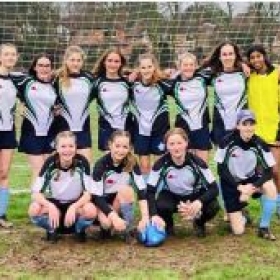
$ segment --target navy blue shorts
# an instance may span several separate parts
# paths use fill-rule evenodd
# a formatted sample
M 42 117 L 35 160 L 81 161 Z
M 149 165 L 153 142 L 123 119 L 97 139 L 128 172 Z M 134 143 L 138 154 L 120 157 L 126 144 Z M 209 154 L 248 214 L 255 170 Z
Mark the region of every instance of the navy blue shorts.
M 223 139 L 234 131 L 235 130 L 225 130 L 225 128 L 221 126 L 215 125 L 217 126 L 214 126 L 211 132 L 211 137 L 212 141 L 215 145 L 219 145 Z
M 47 200 L 54 204 L 59 210 L 60 214 L 60 223 L 58 229 L 57 228 L 58 233 L 63 234 L 70 234 L 75 232 L 75 224 L 69 227 L 65 227 L 64 224 L 64 220 L 67 212 L 69 208 L 75 201 L 67 203 L 62 203 L 57 200 L 52 198 L 48 198 Z
M 104 117 L 100 116 L 98 122 L 99 120 L 98 137 L 98 149 L 102 151 L 107 151 L 108 149 L 108 143 L 113 132 L 119 129 L 112 128 L 108 121 L 107 121 Z M 133 142 L 133 136 L 132 132 L 134 125 L 134 120 L 132 114 L 128 114 L 125 125 L 125 130 L 129 132 L 131 136 L 132 144 Z
M 117 194 L 118 193 L 111 193 L 109 194 L 105 194 L 105 200 L 109 205 L 113 205 L 114 202 L 116 198 Z
M 14 128 L 12 131 L 0 131 L 0 149 L 15 149 L 18 145 L 16 137 L 16 133 Z
M 76 136 L 76 140 L 77 148 L 80 149 L 91 148 L 92 146 L 92 142 L 90 128 L 90 121 L 89 116 L 86 120 L 82 131 L 72 131 Z M 68 124 L 64 118 L 60 116 L 56 117 L 50 130 L 52 135 L 56 135 L 60 132 L 65 131 L 69 131 L 70 129 Z
M 222 195 L 224 202 L 225 208 L 228 214 L 229 213 L 233 213 L 241 210 L 249 204 L 246 202 L 240 202 L 240 197 L 241 193 L 237 188 L 237 184 L 230 184 L 222 179 L 220 181 Z M 251 178 L 253 179 L 249 179 L 246 181 L 242 182 L 242 184 L 253 183 L 258 179 L 255 178 Z M 252 198 L 258 198 L 262 195 L 258 193 L 252 196 Z
M 145 136 L 135 133 L 134 136 L 134 153 L 141 156 L 154 154 L 155 155 L 161 155 L 165 153 L 164 134 L 159 136 Z
M 79 132 L 73 132 L 76 136 L 77 149 L 82 149 L 91 148 L 92 146 L 91 132 L 89 131 L 81 131 Z
M 175 127 L 177 127 L 181 128 L 185 130 L 189 138 L 189 148 L 192 149 L 207 150 L 211 150 L 212 147 L 210 133 L 208 125 L 205 126 L 200 129 L 194 130 L 190 130 L 185 120 L 184 120 L 179 116 L 177 116 L 175 124 Z
M 104 151 L 108 150 L 108 143 L 110 138 L 112 134 L 116 129 L 109 127 L 104 128 L 99 126 L 98 133 L 98 149 L 102 151 Z
M 36 155 L 47 154 L 51 153 L 54 149 L 52 145 L 53 141 L 54 140 L 52 136 L 37 136 L 33 133 L 29 132 L 22 132 L 19 143 L 18 151 L 21 152 L 32 155 Z

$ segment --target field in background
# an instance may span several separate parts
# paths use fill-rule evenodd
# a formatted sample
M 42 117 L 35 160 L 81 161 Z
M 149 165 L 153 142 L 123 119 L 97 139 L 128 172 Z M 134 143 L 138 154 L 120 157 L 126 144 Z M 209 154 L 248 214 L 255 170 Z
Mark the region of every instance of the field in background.
M 12 195 L 8 216 L 16 224 L 13 230 L 0 229 L 0 279 L 102 279 L 146 280 L 188 279 L 280 279 L 279 273 L 280 261 L 279 256 L 280 238 L 280 224 L 276 217 L 273 223 L 274 232 L 279 238 L 276 242 L 264 241 L 255 236 L 259 212 L 258 202 L 254 202 L 249 208 L 254 219 L 254 225 L 247 229 L 246 235 L 241 238 L 230 235 L 227 226 L 222 220 L 222 212 L 208 227 L 209 236 L 205 239 L 201 240 L 193 236 L 191 224 L 183 224 L 181 220 L 176 224 L 177 236 L 170 238 L 161 248 L 147 249 L 137 244 L 127 245 L 119 240 L 111 240 L 105 243 L 91 239 L 85 244 L 78 244 L 70 237 L 66 237 L 55 245 L 49 244 L 42 240 L 43 231 L 31 225 L 27 217 L 27 210 L 30 199 L 30 193 L 20 193 Z M 29 190 L 30 172 L 24 154 L 15 153 L 11 174 L 11 185 L 13 190 Z M 91 106 L 94 152 L 94 161 L 102 155 L 97 150 L 96 128 L 97 124 L 95 104 Z M 171 118 L 174 119 L 174 104 L 171 100 Z M 214 165 L 211 160 L 211 168 L 215 171 Z

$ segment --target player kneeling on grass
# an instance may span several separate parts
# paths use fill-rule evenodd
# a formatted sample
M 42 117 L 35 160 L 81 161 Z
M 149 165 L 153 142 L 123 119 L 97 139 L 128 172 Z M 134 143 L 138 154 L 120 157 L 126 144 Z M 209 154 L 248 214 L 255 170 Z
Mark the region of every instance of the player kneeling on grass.
M 58 134 L 56 138 L 55 145 L 56 151 L 54 155 L 47 159 L 41 171 L 32 188 L 32 202 L 29 208 L 29 214 L 33 223 L 47 230 L 47 240 L 56 242 L 59 233 L 75 233 L 79 241 L 85 241 L 85 229 L 92 224 L 93 220 L 97 214 L 97 208 L 90 202 L 92 190 L 94 186 L 90 174 L 90 167 L 88 161 L 84 156 L 77 154 L 76 139 L 74 134 L 69 131 L 65 131 Z
M 179 212 L 183 219 L 192 220 L 195 232 L 198 237 L 204 237 L 206 233 L 205 223 L 213 218 L 219 210 L 218 201 L 217 203 L 218 189 L 214 177 L 204 161 L 198 157 L 188 152 L 188 136 L 182 128 L 175 128 L 168 131 L 165 137 L 165 143 L 168 152 L 154 164 L 153 168 L 148 180 L 148 196 L 149 210 L 152 222 L 160 226 L 165 222 L 167 234 L 174 234 L 173 217 L 174 213 Z
M 272 240 L 276 239 L 269 229 L 271 218 L 275 211 L 277 194 L 276 187 L 272 179 L 272 167 L 275 163 L 273 156 L 265 142 L 260 138 L 254 134 L 256 121 L 255 116 L 251 110 L 242 110 L 237 116 L 237 127 L 235 131 L 224 139 L 216 153 L 215 159 L 218 164 L 218 173 L 220 177 L 222 193 L 224 199 L 226 211 L 229 215 L 230 224 L 234 234 L 238 235 L 243 234 L 245 229 L 246 219 L 242 214 L 242 210 L 248 203 L 249 197 L 261 197 L 262 211 L 258 232 L 258 236 L 267 239 Z
M 105 199 L 107 203 L 107 207 L 99 207 L 100 209 L 98 216 L 101 225 L 103 237 L 110 235 L 112 229 L 123 233 L 127 242 L 131 241 L 131 234 L 133 231 L 133 215 L 134 191 L 136 191 L 139 201 L 141 219 L 138 225 L 138 230 L 143 230 L 147 225 L 149 221 L 149 217 L 146 196 L 146 186 L 143 178 L 140 172 L 140 169 L 132 152 L 131 140 L 129 132 L 118 130 L 113 132 L 109 141 L 109 152 L 99 159 L 95 165 L 93 172 L 93 180 L 100 190 L 103 190 Z

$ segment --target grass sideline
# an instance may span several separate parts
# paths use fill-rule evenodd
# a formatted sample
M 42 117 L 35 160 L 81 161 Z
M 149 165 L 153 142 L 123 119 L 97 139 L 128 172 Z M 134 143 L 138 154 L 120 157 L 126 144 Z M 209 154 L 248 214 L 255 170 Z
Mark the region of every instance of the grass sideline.
M 206 239 L 198 240 L 192 236 L 191 230 L 182 225 L 179 220 L 178 231 L 178 236 L 169 240 L 162 247 L 155 249 L 146 249 L 139 245 L 129 246 L 117 241 L 110 241 L 105 245 L 91 240 L 85 245 L 77 244 L 70 240 L 64 240 L 59 244 L 52 246 L 40 240 L 42 231 L 32 226 L 27 216 L 27 209 L 30 202 L 29 184 L 30 172 L 25 155 L 15 152 L 11 173 L 10 186 L 15 191 L 25 189 L 27 193 L 12 194 L 8 215 L 15 224 L 15 228 L 7 231 L 0 229 L 1 242 L 0 247 L 0 279 L 112 279 L 122 279 L 126 280 L 135 279 L 163 279 L 280 279 L 279 270 L 280 263 L 279 254 L 280 239 L 273 243 L 256 238 L 255 228 L 248 228 L 245 236 L 238 238 L 229 235 L 226 225 L 222 221 L 221 214 L 208 229 L 210 233 Z M 102 155 L 97 150 L 96 130 L 97 126 L 96 108 L 94 103 L 91 107 L 91 123 L 93 134 L 93 151 L 94 161 Z M 249 209 L 257 224 L 259 209 L 258 203 L 254 201 Z M 273 229 L 277 236 L 280 231 L 280 227 L 275 217 L 273 224 Z M 170 100 L 171 118 L 174 121 L 174 103 Z M 215 164 L 210 160 L 210 166 L 215 173 Z

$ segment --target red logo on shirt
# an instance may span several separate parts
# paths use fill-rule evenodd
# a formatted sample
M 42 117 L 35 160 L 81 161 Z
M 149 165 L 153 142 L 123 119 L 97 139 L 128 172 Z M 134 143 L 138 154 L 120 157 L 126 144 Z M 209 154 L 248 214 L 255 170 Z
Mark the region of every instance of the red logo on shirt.
M 113 184 L 114 182 L 114 180 L 112 179 L 107 179 L 106 182 L 108 184 Z
M 172 174 L 169 174 L 167 178 L 170 179 L 172 179 L 176 177 Z
M 236 150 L 232 152 L 231 157 L 240 157 L 242 154 L 243 153 L 239 150 Z

